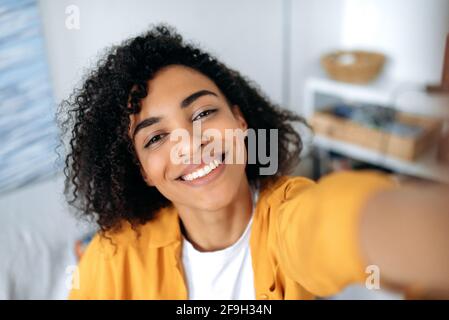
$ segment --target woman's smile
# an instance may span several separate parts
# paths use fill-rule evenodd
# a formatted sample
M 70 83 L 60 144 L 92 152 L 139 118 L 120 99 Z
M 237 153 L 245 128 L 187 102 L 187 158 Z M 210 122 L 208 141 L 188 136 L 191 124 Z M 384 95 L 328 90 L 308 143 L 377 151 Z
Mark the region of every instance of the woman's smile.
M 185 169 L 183 173 L 177 180 L 189 186 L 203 186 L 208 184 L 217 179 L 225 169 L 226 165 L 224 161 L 226 153 L 222 153 L 220 156 L 210 160 L 207 164 L 202 161 L 200 164 L 195 165 L 195 164 L 190 165 Z

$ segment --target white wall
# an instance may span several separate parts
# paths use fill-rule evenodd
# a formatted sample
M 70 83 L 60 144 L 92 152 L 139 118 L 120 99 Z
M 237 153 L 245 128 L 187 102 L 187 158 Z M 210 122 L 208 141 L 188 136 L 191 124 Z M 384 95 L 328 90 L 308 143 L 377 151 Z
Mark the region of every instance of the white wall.
M 187 1 L 177 0 L 152 1 L 134 0 L 39 0 L 44 23 L 44 30 L 47 40 L 47 46 L 56 97 L 58 101 L 67 96 L 74 84 L 82 74 L 81 70 L 95 62 L 98 53 L 105 47 L 123 40 L 146 29 L 150 23 L 166 22 L 175 26 L 182 35 L 197 42 L 234 68 L 258 82 L 261 86 L 273 99 L 280 102 L 282 93 L 282 2 L 266 0 L 235 0 L 223 1 L 191 0 Z M 77 5 L 80 10 L 80 30 L 68 30 L 65 26 L 65 7 L 72 4 Z
M 234 0 L 223 1 L 191 0 L 187 1 L 177 0 L 39 0 L 42 13 L 53 82 L 57 101 L 67 96 L 80 77 L 83 70 L 94 63 L 103 48 L 143 31 L 152 23 L 167 22 L 175 26 L 188 39 L 192 39 L 230 65 L 256 81 L 267 94 L 275 101 L 298 112 L 302 110 L 304 80 L 311 75 L 324 75 L 319 65 L 319 58 L 323 53 L 340 48 L 363 48 L 384 51 L 391 59 L 384 72 L 387 76 L 401 80 L 421 82 L 438 82 L 441 74 L 445 35 L 449 30 L 449 0 Z M 65 8 L 73 3 L 80 8 L 81 30 L 68 30 L 65 26 Z
M 238 0 L 218 1 L 196 0 L 185 1 L 179 0 L 156 1 L 132 0 L 39 0 L 43 19 L 43 24 L 56 99 L 59 101 L 67 96 L 86 68 L 94 63 L 102 49 L 143 31 L 152 23 L 167 22 L 175 26 L 188 39 L 192 39 L 230 65 L 257 82 L 261 87 L 274 101 L 297 111 L 301 111 L 302 101 L 302 89 L 305 77 L 318 67 L 317 57 L 324 51 L 337 48 L 341 38 L 341 20 L 344 0 L 281 0 Z M 80 8 L 80 30 L 69 30 L 65 27 L 66 7 L 73 4 Z M 286 29 L 290 33 L 285 37 Z
M 339 48 L 341 43 L 342 33 L 341 29 L 344 0 L 316 0 L 310 1 L 306 0 L 296 1 L 292 0 L 291 47 L 291 69 L 290 76 L 291 90 L 290 94 L 289 107 L 298 112 L 302 111 L 304 82 L 308 76 L 323 73 L 320 69 L 319 60 L 320 56 L 324 53 Z
M 342 46 L 349 48 L 362 48 L 379 50 L 388 55 L 391 59 L 386 72 L 386 76 L 395 79 L 420 82 L 440 82 L 446 33 L 449 33 L 449 0 L 345 0 L 344 5 L 342 31 Z

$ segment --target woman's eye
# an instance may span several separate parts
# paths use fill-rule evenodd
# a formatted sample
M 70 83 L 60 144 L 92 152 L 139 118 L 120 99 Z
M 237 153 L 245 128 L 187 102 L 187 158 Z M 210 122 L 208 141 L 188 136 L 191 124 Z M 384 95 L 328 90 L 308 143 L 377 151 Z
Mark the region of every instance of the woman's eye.
M 196 121 L 213 113 L 216 112 L 216 109 L 209 109 L 211 110 L 206 110 L 198 114 L 193 120 L 194 121 Z
M 154 136 L 145 144 L 144 148 L 148 148 L 150 146 L 156 143 L 162 139 L 165 135 L 163 134 L 159 134 Z

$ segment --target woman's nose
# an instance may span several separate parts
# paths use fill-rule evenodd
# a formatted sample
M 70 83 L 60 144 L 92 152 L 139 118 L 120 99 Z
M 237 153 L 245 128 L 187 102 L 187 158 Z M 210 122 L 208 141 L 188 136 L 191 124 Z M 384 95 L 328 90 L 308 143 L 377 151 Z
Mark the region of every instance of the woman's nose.
M 203 136 L 201 131 L 183 129 L 185 131 L 182 136 L 181 140 L 177 146 L 178 148 L 178 155 L 182 163 L 195 163 L 201 161 L 201 155 L 202 147 L 208 143 L 207 139 Z

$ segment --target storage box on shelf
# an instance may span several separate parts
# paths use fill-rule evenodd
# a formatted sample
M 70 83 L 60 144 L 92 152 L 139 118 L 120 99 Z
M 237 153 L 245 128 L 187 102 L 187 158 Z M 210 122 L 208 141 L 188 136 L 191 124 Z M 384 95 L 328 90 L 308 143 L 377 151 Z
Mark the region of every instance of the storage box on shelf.
M 416 85 L 405 86 L 399 83 L 383 81 L 379 81 L 370 85 L 357 85 L 342 83 L 323 78 L 311 78 L 306 82 L 305 99 L 305 115 L 315 130 L 314 145 L 320 148 L 340 153 L 346 156 L 359 160 L 388 168 L 399 173 L 446 183 L 449 183 L 449 166 L 438 163 L 436 155 L 436 141 L 441 130 L 442 120 L 449 112 L 449 98 L 445 96 L 430 96 L 424 92 L 420 86 Z M 419 125 L 423 129 L 420 135 L 413 137 L 403 137 L 366 127 L 354 122 L 338 117 L 326 112 L 326 108 L 334 103 L 349 102 L 355 105 L 378 105 L 394 109 L 398 111 L 397 119 L 405 123 Z
M 405 136 L 367 127 L 347 119 L 343 119 L 325 111 L 316 111 L 310 120 L 316 134 L 324 135 L 329 138 L 350 143 L 361 146 L 386 155 L 393 156 L 408 161 L 413 161 L 436 144 L 442 125 L 442 121 L 435 119 L 411 115 L 403 113 L 398 114 L 396 118 L 398 122 L 405 124 L 412 125 L 421 128 L 420 133 L 415 136 Z

